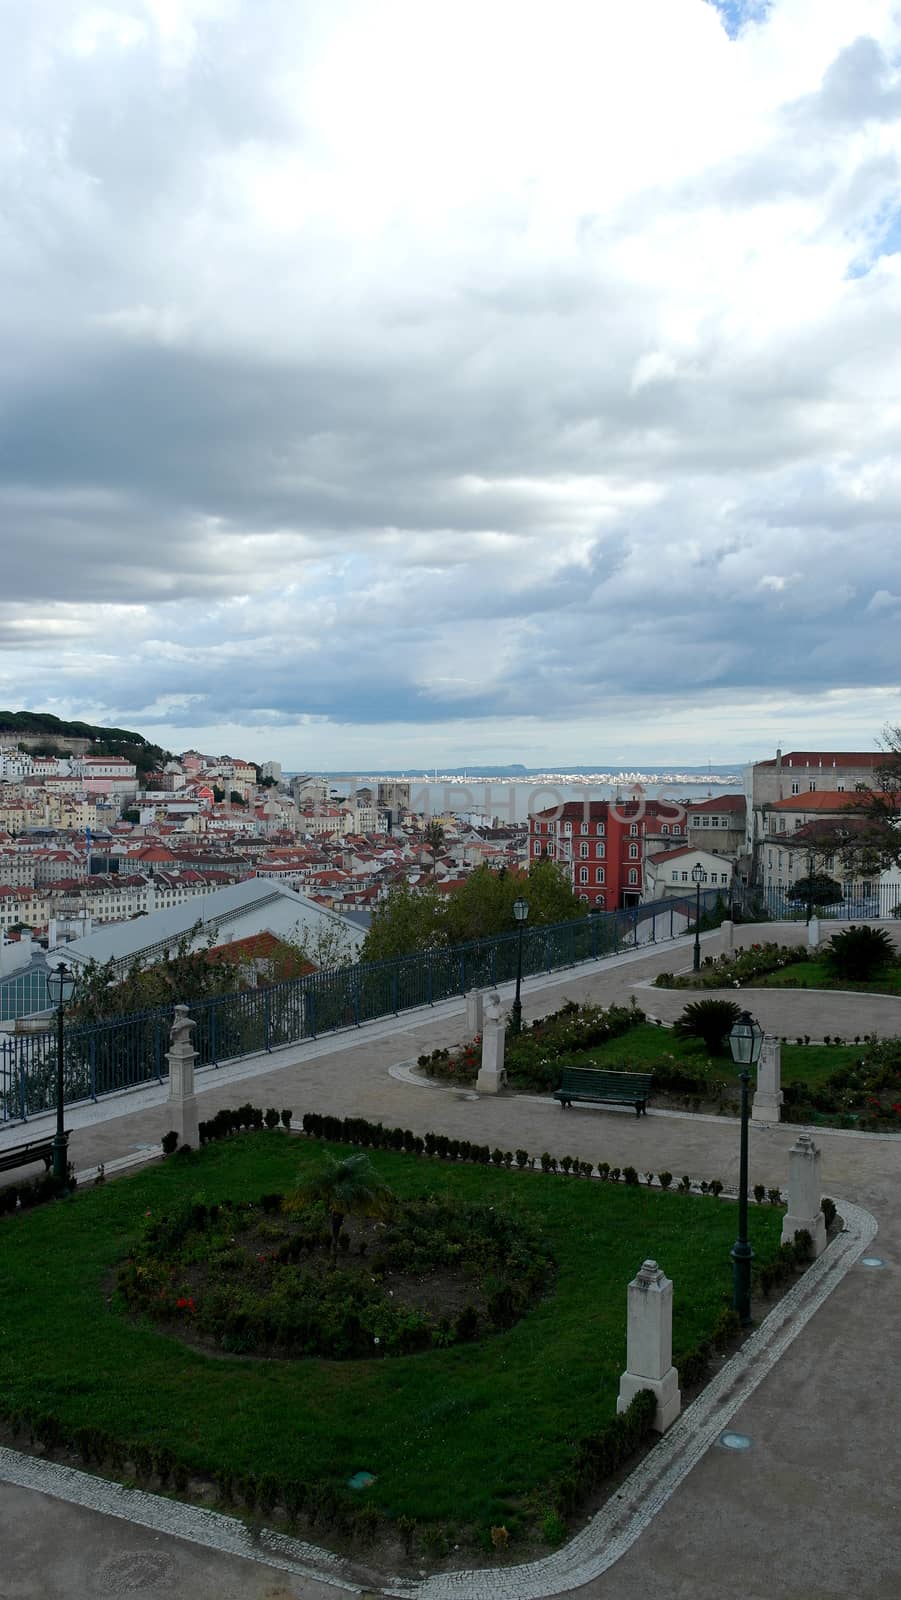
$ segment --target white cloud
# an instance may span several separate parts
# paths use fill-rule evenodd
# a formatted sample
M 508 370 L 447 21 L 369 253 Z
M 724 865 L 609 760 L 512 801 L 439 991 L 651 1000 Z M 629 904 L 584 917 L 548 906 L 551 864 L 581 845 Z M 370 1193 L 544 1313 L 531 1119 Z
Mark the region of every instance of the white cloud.
M 0 25 L 0 192 L 6 216 L 0 398 L 11 415 L 0 457 L 0 514 L 9 531 L 0 619 L 0 682 L 4 704 L 87 703 L 121 723 L 190 709 L 199 726 L 253 729 L 260 714 L 307 730 L 332 766 L 346 746 L 382 755 L 459 738 L 515 759 L 523 743 L 577 761 L 570 739 L 682 737 L 721 714 L 737 754 L 775 704 L 783 736 L 793 716 L 838 716 L 833 689 L 859 709 L 855 745 L 892 717 L 895 599 L 901 593 L 896 345 L 901 332 L 901 254 L 890 254 L 901 185 L 901 19 L 890 0 L 774 0 L 732 38 L 703 0 L 565 0 L 551 12 L 541 0 L 462 1 L 449 14 L 410 0 L 327 0 L 296 8 L 273 0 L 61 0 L 39 8 L 14 0 Z

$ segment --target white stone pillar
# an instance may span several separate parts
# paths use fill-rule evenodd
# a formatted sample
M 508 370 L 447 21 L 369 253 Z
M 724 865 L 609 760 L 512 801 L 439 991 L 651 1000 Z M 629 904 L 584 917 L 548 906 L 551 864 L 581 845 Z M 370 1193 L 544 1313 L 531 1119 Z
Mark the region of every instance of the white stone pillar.
M 168 1107 L 173 1126 L 179 1135 L 179 1144 L 188 1144 L 195 1149 L 199 1142 L 197 1106 L 194 1083 L 194 1064 L 198 1054 L 191 1045 L 191 1033 L 195 1025 L 185 1004 L 175 1005 L 175 1013 L 170 1036 L 170 1047 L 166 1057 L 169 1068 L 169 1084 Z
M 731 956 L 734 952 L 734 921 L 727 919 L 722 922 L 720 926 L 721 940 L 721 954 Z
M 481 1065 L 476 1084 L 477 1092 L 484 1094 L 499 1094 L 506 1082 L 506 1073 L 504 1068 L 505 1030 L 500 997 L 495 991 L 484 997 Z
M 483 991 L 473 989 L 466 994 L 466 1015 L 467 1039 L 470 1040 L 482 1034 L 483 1028 Z
M 820 1151 L 810 1134 L 800 1133 L 789 1153 L 789 1181 L 788 1210 L 783 1223 L 781 1242 L 794 1242 L 795 1231 L 806 1230 L 813 1240 L 814 1255 L 818 1256 L 825 1249 L 826 1241 L 825 1219 L 820 1204 L 821 1181 L 820 1176 Z
M 819 918 L 812 916 L 807 924 L 807 944 L 810 949 L 816 950 L 820 942 L 820 925 Z
M 678 1374 L 672 1363 L 672 1323 L 673 1285 L 654 1260 L 646 1260 L 628 1288 L 627 1337 L 627 1370 L 621 1375 L 617 1412 L 624 1412 L 638 1391 L 649 1388 L 656 1396 L 657 1407 L 653 1428 L 662 1434 L 677 1418 L 681 1409 L 681 1396 L 678 1386 Z
M 780 1122 L 783 1099 L 781 1088 L 781 1041 L 773 1037 L 765 1037 L 762 1043 L 758 1065 L 755 1091 L 752 1104 L 752 1120 L 767 1123 Z

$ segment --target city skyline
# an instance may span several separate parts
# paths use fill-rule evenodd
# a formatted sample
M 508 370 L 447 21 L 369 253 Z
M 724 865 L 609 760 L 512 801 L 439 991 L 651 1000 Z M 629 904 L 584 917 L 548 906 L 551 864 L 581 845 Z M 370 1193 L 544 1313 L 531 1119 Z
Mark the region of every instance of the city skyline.
M 896 332 L 901 331 L 901 13 L 884 0 L 632 0 L 459 4 L 450 14 L 407 0 L 104 0 L 12 0 L 0 20 L 4 212 L 0 472 L 4 559 L 0 620 L 0 703 L 139 729 L 164 747 L 238 751 L 300 770 L 510 763 L 550 767 L 593 760 L 742 763 L 792 746 L 867 749 L 900 717 L 897 639 L 901 602 Z

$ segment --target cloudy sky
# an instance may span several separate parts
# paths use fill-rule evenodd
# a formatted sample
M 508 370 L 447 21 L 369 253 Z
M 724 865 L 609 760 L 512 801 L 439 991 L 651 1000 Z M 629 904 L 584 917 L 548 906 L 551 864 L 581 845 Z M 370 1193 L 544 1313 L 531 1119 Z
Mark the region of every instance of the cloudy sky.
M 872 747 L 884 723 L 901 721 L 901 356 L 901 8 L 887 0 L 254 0 L 7 0 L 0 13 L 0 704 L 128 725 L 161 742 L 313 767 L 743 759 L 786 746 Z

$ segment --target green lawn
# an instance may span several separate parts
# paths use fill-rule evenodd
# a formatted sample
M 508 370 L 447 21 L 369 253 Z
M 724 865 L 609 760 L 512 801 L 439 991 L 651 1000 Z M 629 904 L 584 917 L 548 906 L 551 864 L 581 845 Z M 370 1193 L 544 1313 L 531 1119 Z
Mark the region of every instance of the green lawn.
M 199 1354 L 149 1324 L 131 1325 L 111 1299 L 116 1265 L 143 1233 L 148 1210 L 156 1217 L 181 1199 L 255 1199 L 267 1191 L 288 1188 L 299 1172 L 320 1160 L 324 1146 L 275 1131 L 240 1136 L 0 1222 L 0 1387 L 5 1407 L 57 1414 L 67 1427 L 94 1426 L 128 1441 L 168 1447 L 198 1472 L 232 1471 L 342 1482 L 361 1468 L 377 1476 L 368 1494 L 385 1513 L 465 1524 L 515 1526 L 524 1502 L 541 1503 L 542 1487 L 566 1467 L 573 1439 L 604 1426 L 614 1413 L 619 1376 L 625 1364 L 626 1286 L 645 1256 L 655 1256 L 675 1282 L 674 1352 L 676 1361 L 708 1334 L 729 1297 L 735 1207 L 713 1199 L 373 1152 L 372 1163 L 399 1195 L 443 1194 L 509 1206 L 542 1228 L 559 1265 L 555 1291 L 509 1331 L 470 1345 L 380 1361 L 264 1361 Z M 778 1245 L 782 1211 L 754 1206 L 750 1218 L 752 1241 L 761 1260 L 772 1258 Z
M 833 979 L 823 961 L 811 960 L 792 964 L 788 967 L 756 979 L 750 987 L 796 987 L 810 989 L 836 990 L 874 994 L 901 995 L 901 964 L 887 968 L 876 981 L 860 982 L 844 979 Z
M 596 1063 L 612 1068 L 651 1070 L 667 1054 L 693 1072 L 721 1080 L 737 1073 L 729 1055 L 714 1057 L 708 1071 L 709 1056 L 701 1042 L 676 1039 L 672 1029 L 645 1023 L 631 1029 L 624 1036 L 584 1051 L 584 1064 Z M 785 1043 L 781 1053 L 781 1074 L 784 1085 L 801 1080 L 818 1087 L 834 1072 L 859 1059 L 863 1046 L 807 1046 Z M 567 1058 L 576 1063 L 576 1056 Z

